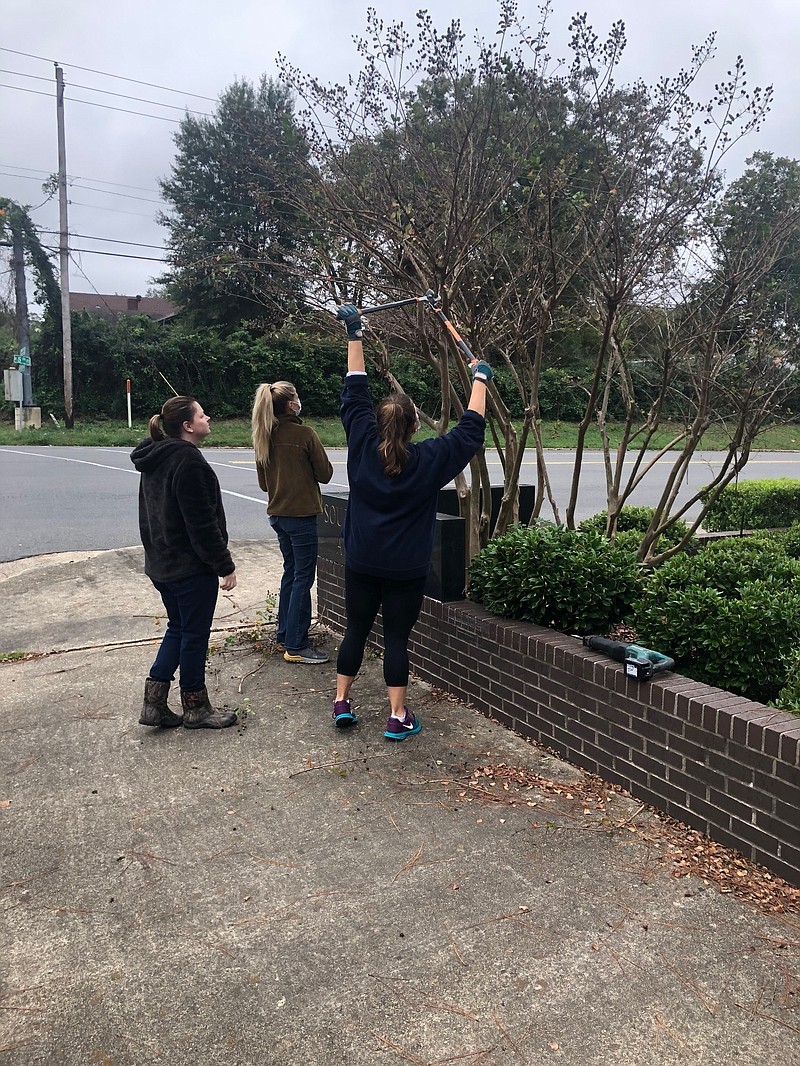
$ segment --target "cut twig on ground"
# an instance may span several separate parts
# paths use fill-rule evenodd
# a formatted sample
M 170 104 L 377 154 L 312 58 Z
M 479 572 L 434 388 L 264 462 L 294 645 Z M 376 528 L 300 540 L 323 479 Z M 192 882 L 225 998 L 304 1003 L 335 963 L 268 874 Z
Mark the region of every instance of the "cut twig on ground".
M 379 753 L 372 755 L 362 755 L 349 759 L 336 760 L 328 762 L 309 765 L 300 770 L 289 773 L 287 777 L 292 778 L 319 769 L 329 769 L 336 768 L 343 765 L 361 762 L 374 759 L 389 757 L 390 753 Z
M 400 875 L 406 873 L 413 868 L 419 859 L 424 849 L 424 844 L 420 844 L 419 848 L 414 854 L 396 873 L 392 879 L 394 883 Z

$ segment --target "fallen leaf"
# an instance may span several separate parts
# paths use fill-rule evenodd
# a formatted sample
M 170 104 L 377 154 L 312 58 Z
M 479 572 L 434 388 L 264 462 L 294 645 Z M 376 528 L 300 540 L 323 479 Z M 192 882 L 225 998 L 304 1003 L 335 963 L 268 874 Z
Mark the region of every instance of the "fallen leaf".
M 9 808 L 11 804 L 11 800 L 9 798 L 8 800 L 4 800 L 0 801 L 0 808 L 5 809 Z

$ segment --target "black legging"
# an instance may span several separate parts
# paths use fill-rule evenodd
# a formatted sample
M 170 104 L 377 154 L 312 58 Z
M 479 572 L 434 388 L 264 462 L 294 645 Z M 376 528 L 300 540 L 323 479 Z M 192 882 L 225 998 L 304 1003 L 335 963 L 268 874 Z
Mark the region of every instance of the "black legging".
M 387 687 L 403 687 L 408 684 L 409 668 L 407 645 L 409 636 L 421 609 L 426 577 L 407 580 L 384 578 L 362 574 L 345 567 L 345 599 L 347 626 L 337 657 L 337 673 L 353 678 L 360 669 L 367 639 L 379 609 L 383 607 L 384 663 L 384 679 Z

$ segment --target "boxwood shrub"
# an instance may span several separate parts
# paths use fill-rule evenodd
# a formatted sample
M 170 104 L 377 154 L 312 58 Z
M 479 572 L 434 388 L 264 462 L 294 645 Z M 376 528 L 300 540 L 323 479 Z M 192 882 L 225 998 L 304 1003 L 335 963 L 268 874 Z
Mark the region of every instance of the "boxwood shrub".
M 764 702 L 775 699 L 788 680 L 787 656 L 800 640 L 800 561 L 787 555 L 779 539 L 743 538 L 713 543 L 694 556 L 678 555 L 664 564 L 649 579 L 634 613 L 639 642 L 676 658 L 680 672 L 703 682 Z
M 549 525 L 528 526 L 514 526 L 505 534 L 492 540 L 473 560 L 470 570 L 470 597 L 498 615 L 533 622 L 569 633 L 584 634 L 605 634 L 616 623 L 627 617 L 640 593 L 641 571 L 630 551 L 616 546 L 596 532 L 581 533 Z
M 727 485 L 703 519 L 703 527 L 710 532 L 730 530 L 752 530 L 788 527 L 800 519 L 800 480 L 787 478 L 740 482 L 736 485 Z
M 554 526 L 516 527 L 492 541 L 473 561 L 469 596 L 500 616 L 530 621 L 569 633 L 607 633 L 620 621 L 634 624 L 640 644 L 674 657 L 680 673 L 719 688 L 791 710 L 800 711 L 800 521 L 785 533 L 764 532 L 748 537 L 715 541 L 693 554 L 680 553 L 650 574 L 638 566 L 629 545 L 610 543 L 597 531 L 573 532 Z
M 618 536 L 625 535 L 621 543 L 637 548 L 652 521 L 654 511 L 651 507 L 626 505 L 621 508 L 617 521 Z M 659 550 L 664 550 L 679 543 L 688 533 L 688 525 L 680 519 L 675 519 L 664 531 L 659 538 L 658 544 Z M 583 531 L 590 531 L 604 534 L 607 522 L 607 512 L 603 511 L 581 522 L 578 528 Z M 638 534 L 638 541 L 632 536 L 627 534 Z

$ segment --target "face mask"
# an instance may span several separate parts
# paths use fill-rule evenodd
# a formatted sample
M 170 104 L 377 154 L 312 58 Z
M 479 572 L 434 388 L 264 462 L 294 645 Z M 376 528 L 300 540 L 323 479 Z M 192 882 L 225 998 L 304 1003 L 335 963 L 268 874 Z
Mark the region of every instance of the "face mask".
M 297 406 L 296 414 L 299 415 L 302 409 L 302 404 L 299 398 L 297 398 L 295 402 L 296 402 Z

